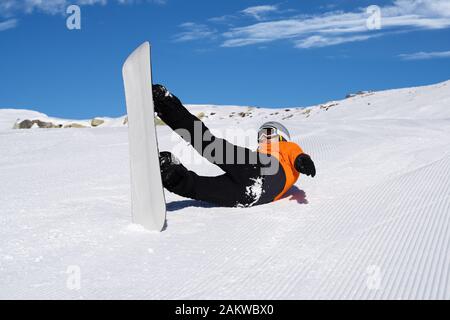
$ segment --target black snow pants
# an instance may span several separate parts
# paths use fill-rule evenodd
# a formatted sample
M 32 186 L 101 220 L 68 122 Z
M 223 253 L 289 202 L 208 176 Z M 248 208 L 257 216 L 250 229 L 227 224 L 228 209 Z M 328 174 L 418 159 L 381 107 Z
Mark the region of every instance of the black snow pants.
M 158 111 L 158 116 L 173 130 L 194 147 L 197 152 L 224 171 L 224 174 L 214 177 L 197 175 L 194 171 L 185 170 L 185 175 L 178 184 L 169 190 L 181 196 L 193 199 L 200 200 L 228 207 L 242 206 L 246 207 L 271 202 L 283 189 L 285 181 L 284 173 L 276 158 L 239 146 L 234 145 L 224 139 L 219 138 L 213 135 L 203 122 L 189 112 L 180 102 L 173 105 L 165 106 Z M 273 168 L 278 167 L 275 173 L 266 168 Z

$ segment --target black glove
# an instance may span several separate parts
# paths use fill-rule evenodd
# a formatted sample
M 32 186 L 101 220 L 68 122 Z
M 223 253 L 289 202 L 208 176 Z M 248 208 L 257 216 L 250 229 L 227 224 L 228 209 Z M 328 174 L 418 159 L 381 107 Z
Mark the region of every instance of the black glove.
M 185 177 L 187 170 L 178 160 L 175 156 L 173 156 L 170 152 L 164 151 L 165 152 L 160 152 L 159 157 L 161 174 L 163 185 L 166 188 L 170 191 L 176 186 L 178 185 L 181 180 Z
M 160 117 L 161 113 L 166 111 L 170 113 L 170 109 L 177 108 L 181 105 L 182 106 L 181 102 L 176 96 L 172 94 L 163 86 L 159 84 L 152 85 L 153 101 L 154 99 L 154 107 L 156 112 Z
M 306 175 L 313 177 L 316 175 L 316 169 L 314 163 L 310 157 L 309 155 L 303 153 L 298 156 L 297 157 L 295 161 L 295 169 L 299 172 Z

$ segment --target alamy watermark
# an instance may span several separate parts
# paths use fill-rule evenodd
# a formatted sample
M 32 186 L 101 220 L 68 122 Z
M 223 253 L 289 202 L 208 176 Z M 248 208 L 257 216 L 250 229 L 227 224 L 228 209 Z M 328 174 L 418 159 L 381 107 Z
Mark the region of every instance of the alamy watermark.
M 221 138 L 214 135 L 199 120 L 193 122 L 193 126 L 189 129 L 179 129 L 175 130 L 171 137 L 172 142 L 179 142 L 174 145 L 171 152 L 177 155 L 183 164 L 201 164 L 201 158 L 195 156 L 186 145 L 187 141 L 201 156 L 210 162 L 217 165 L 253 165 L 260 166 L 265 175 L 273 175 L 278 172 L 280 164 L 273 155 L 279 154 L 280 144 L 276 141 L 269 144 L 258 145 L 258 150 L 252 150 L 249 146 L 253 145 L 257 138 L 257 132 L 254 128 L 245 130 L 239 128 L 227 129 L 222 132 L 214 130 L 216 133 L 220 133 Z M 181 143 L 177 136 L 181 137 L 185 141 Z
M 366 281 L 366 285 L 369 290 L 379 290 L 381 287 L 382 276 L 381 269 L 379 266 L 375 265 L 371 265 L 366 268 L 367 277 Z
M 70 30 L 81 30 L 81 8 L 77 5 L 69 5 L 66 10 L 66 14 L 68 15 L 66 21 L 66 27 Z
M 69 265 L 65 273 L 69 275 L 68 276 L 66 281 L 66 285 L 67 289 L 72 290 L 80 290 L 81 288 L 81 269 L 79 266 L 75 265 Z
M 369 16 L 366 20 L 366 26 L 368 30 L 380 30 L 382 26 L 382 17 L 381 8 L 377 5 L 371 5 L 366 8 L 366 12 Z M 81 14 L 81 10 L 80 6 L 76 5 L 69 5 L 66 10 L 67 17 L 66 22 L 66 27 L 70 30 L 81 30 L 81 21 L 82 23 Z
M 366 21 L 366 26 L 368 30 L 380 30 L 382 26 L 381 24 L 382 24 L 381 20 L 382 18 L 381 9 L 379 6 L 375 5 L 370 5 L 372 6 L 367 7 L 366 12 L 369 16 Z

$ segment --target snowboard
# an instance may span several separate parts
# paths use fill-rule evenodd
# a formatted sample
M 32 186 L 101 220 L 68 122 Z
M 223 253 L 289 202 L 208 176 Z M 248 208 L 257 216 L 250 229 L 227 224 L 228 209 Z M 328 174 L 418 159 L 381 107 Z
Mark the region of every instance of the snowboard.
M 160 172 L 159 157 L 152 91 L 151 59 L 149 42 L 145 42 L 134 51 L 127 59 L 123 66 L 123 75 L 128 121 L 129 149 L 130 157 L 132 215 L 133 223 L 139 224 L 149 230 L 160 231 L 164 228 L 166 216 L 166 206 L 163 187 Z

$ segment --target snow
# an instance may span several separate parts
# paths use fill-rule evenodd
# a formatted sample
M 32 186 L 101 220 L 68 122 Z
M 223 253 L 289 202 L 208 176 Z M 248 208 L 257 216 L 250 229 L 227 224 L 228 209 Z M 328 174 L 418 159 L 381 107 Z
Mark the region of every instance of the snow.
M 215 133 L 255 148 L 257 127 L 268 119 L 280 121 L 290 129 L 291 135 L 314 160 L 317 168 L 317 176 L 313 178 L 303 176 L 281 201 L 249 208 L 223 208 L 183 198 L 167 192 L 168 212 L 167 228 L 161 233 L 151 232 L 131 223 L 130 187 L 127 130 L 122 118 L 108 120 L 98 128 L 12 130 L 15 119 L 50 119 L 42 114 L 26 110 L 0 109 L 0 298 L 25 299 L 31 298 L 46 299 L 201 299 L 299 299 L 333 298 L 338 299 L 450 299 L 450 81 L 435 85 L 363 94 L 347 99 L 304 109 L 259 109 L 250 107 L 197 105 L 188 106 L 195 113 L 204 112 L 206 123 Z M 158 126 L 160 150 L 172 150 L 190 168 L 201 174 L 216 175 L 221 170 L 203 160 L 165 126 Z
M 12 129 L 16 120 L 21 119 L 31 118 L 35 119 L 39 119 L 47 117 L 46 115 L 38 112 L 28 110 L 18 109 L 0 109 L 1 110 L 0 117 L 0 131 L 11 129 Z
M 252 179 L 253 183 L 252 185 L 251 185 L 246 188 L 246 195 L 250 198 L 255 200 L 247 206 L 251 206 L 258 202 L 262 195 L 263 190 L 262 188 L 263 184 L 263 180 L 262 178 L 258 178 L 256 179 Z

